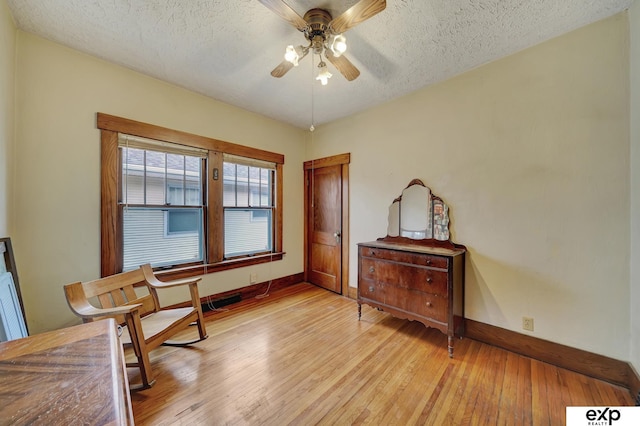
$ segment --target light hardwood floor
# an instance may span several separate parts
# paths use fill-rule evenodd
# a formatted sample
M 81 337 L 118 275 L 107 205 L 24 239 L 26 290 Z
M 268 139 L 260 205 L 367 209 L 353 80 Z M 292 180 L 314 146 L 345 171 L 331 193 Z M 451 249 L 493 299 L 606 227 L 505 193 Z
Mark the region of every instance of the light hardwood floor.
M 365 305 L 361 321 L 357 320 L 357 305 L 354 301 L 307 284 L 299 284 L 207 317 L 208 339 L 189 348 L 160 348 L 152 353 L 152 365 L 158 378 L 154 388 L 132 394 L 132 403 L 136 424 L 171 425 L 175 424 L 204 425 L 341 425 L 362 424 L 385 425 L 476 425 L 564 425 L 567 405 L 633 405 L 633 400 L 626 389 L 465 338 L 456 342 L 454 359 L 448 359 L 446 336 L 419 323 L 396 319 Z

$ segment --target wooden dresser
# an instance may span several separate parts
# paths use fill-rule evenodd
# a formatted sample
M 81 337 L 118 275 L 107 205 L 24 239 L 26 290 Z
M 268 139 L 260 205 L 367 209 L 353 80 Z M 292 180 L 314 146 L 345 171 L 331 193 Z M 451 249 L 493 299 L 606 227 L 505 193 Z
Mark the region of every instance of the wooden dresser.
M 358 244 L 358 318 L 362 317 L 362 304 L 366 304 L 400 318 L 418 321 L 429 327 L 436 328 L 448 336 L 448 356 L 453 357 L 455 336 L 463 337 L 464 331 L 464 276 L 466 247 L 449 241 L 448 218 L 448 207 L 418 180 L 414 180 L 393 203 L 390 209 L 388 235 L 376 241 Z
M 134 423 L 122 348 L 113 318 L 10 341 L 0 344 L 0 424 L 24 425 L 66 425 L 77 424 L 130 425 Z
M 396 317 L 419 321 L 428 327 L 436 328 L 448 335 L 448 345 L 449 355 L 453 357 L 454 335 L 463 336 L 464 295 L 464 249 L 452 249 L 425 247 L 411 244 L 396 244 L 376 241 L 358 244 L 358 298 L 359 318 L 361 314 L 361 305 L 366 304 L 389 313 Z

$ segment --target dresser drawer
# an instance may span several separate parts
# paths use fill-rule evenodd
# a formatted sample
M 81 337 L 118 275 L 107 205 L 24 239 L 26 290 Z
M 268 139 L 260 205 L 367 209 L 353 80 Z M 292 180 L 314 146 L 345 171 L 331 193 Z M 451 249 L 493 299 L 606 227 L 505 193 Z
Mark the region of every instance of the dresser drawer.
M 358 286 L 358 298 L 361 298 L 379 302 L 382 303 L 387 303 L 387 287 L 383 284 L 377 283 L 373 280 L 369 280 L 361 279 Z
M 422 266 L 445 269 L 448 269 L 448 258 L 434 255 L 419 253 L 412 253 L 408 252 L 363 246 L 359 248 L 361 256 L 398 262 Z
M 360 299 L 373 301 L 419 315 L 428 319 L 443 323 L 447 323 L 448 299 L 434 294 L 430 294 L 403 289 L 395 287 L 382 283 L 366 280 L 361 280 L 359 284 L 358 295 Z
M 389 285 L 397 287 L 421 292 L 437 294 L 446 297 L 448 293 L 448 276 L 447 272 L 430 269 L 426 267 L 415 266 L 389 261 L 370 258 L 360 258 L 360 273 L 362 278 L 366 280 Z
M 443 323 L 447 323 L 448 319 L 448 299 L 435 295 L 425 294 L 420 297 L 413 297 L 409 299 L 406 308 L 409 311 L 433 320 Z

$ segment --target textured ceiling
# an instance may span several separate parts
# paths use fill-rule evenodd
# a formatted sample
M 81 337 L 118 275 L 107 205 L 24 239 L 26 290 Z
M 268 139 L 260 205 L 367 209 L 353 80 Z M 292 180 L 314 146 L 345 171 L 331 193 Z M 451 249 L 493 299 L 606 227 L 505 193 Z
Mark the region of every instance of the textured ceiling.
M 334 75 L 327 86 L 321 86 L 313 77 L 314 69 L 310 55 L 280 79 L 273 78 L 269 72 L 282 61 L 285 47 L 290 44 L 306 44 L 303 34 L 255 0 L 7 0 L 19 28 L 59 43 L 219 100 L 303 128 L 308 128 L 313 117 L 316 125 L 347 116 L 466 71 L 627 9 L 633 0 L 388 0 L 384 11 L 346 32 L 348 46 L 347 57 L 361 72 L 360 78 L 347 82 L 330 63 L 329 68 Z M 313 7 L 326 8 L 335 18 L 358 0 L 286 0 L 287 4 L 301 15 Z

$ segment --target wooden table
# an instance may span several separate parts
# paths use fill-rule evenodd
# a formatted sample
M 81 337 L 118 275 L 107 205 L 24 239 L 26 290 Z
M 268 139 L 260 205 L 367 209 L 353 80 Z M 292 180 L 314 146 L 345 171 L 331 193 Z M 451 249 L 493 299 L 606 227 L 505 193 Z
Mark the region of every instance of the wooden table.
M 122 348 L 117 334 L 114 319 L 109 319 L 54 331 L 8 342 L 0 343 L 0 425 L 10 424 L 15 425 L 31 424 L 54 425 L 89 424 L 110 425 L 127 425 L 134 424 Z

